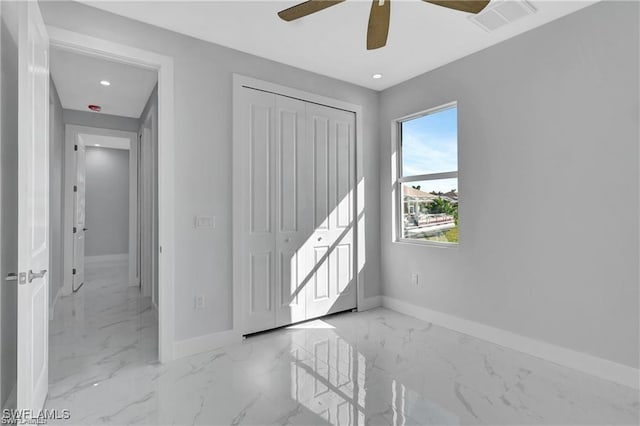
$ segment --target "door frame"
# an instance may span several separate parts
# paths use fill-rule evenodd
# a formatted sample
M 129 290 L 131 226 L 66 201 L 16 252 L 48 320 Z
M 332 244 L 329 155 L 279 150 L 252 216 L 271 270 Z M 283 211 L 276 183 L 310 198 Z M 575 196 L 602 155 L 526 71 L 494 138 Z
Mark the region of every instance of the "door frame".
M 72 234 L 74 211 L 74 199 L 73 184 L 76 171 L 76 164 L 74 154 L 74 148 L 80 135 L 87 135 L 108 136 L 129 139 L 128 147 L 123 146 L 118 148 L 129 151 L 129 251 L 128 255 L 129 269 L 128 273 L 129 285 L 138 285 L 137 266 L 137 252 L 139 248 L 137 242 L 137 158 L 137 133 L 133 132 L 66 124 L 65 129 L 64 162 L 64 187 L 63 191 L 64 203 L 64 225 L 63 230 L 64 252 L 63 256 L 64 270 L 63 276 L 64 280 L 62 295 L 71 295 L 73 277 L 72 273 L 74 253 L 73 246 L 73 232 Z M 116 148 L 108 146 L 104 145 L 105 148 Z
M 174 359 L 175 329 L 175 208 L 174 119 L 174 69 L 173 58 L 153 52 L 66 30 L 61 28 L 49 26 L 50 46 L 55 48 L 154 70 L 158 72 L 158 233 L 159 251 L 158 274 L 159 312 L 158 316 L 159 328 L 159 361 L 165 363 Z
M 247 88 L 271 93 L 304 101 L 355 113 L 355 169 L 353 187 L 355 192 L 354 203 L 354 215 L 353 236 L 355 248 L 354 257 L 356 289 L 356 310 L 364 306 L 364 282 L 359 278 L 365 259 L 364 220 L 364 178 L 362 174 L 364 162 L 363 123 L 362 106 L 341 100 L 234 73 L 233 78 L 233 168 L 232 191 L 233 195 L 232 206 L 233 212 L 241 211 L 247 204 L 243 197 L 238 196 L 241 192 L 240 188 L 241 176 L 247 173 L 241 158 L 241 150 L 242 142 L 240 138 L 242 124 L 240 120 L 241 91 Z M 232 252 L 233 279 L 233 333 L 238 336 L 244 334 L 246 314 L 240 273 L 242 267 L 239 240 L 241 234 L 240 223 L 233 218 L 232 222 L 233 247 Z M 234 213 L 232 218 L 238 216 Z
M 143 155 L 143 141 L 145 137 L 145 130 L 148 130 L 150 152 L 151 160 L 151 174 L 147 177 L 150 181 L 151 196 L 150 198 L 151 216 L 146 218 L 141 215 L 145 203 L 142 198 L 142 194 L 138 193 L 140 227 L 137 230 L 138 234 L 136 237 L 139 244 L 139 273 L 138 278 L 143 295 L 151 297 L 152 305 L 157 312 L 158 307 L 156 302 L 157 296 L 155 293 L 155 284 L 157 280 L 157 262 L 156 253 L 150 253 L 150 258 L 145 260 L 150 264 L 150 274 L 148 282 L 142 280 L 143 263 L 144 264 L 142 245 L 150 243 L 151 247 L 157 246 L 156 219 L 154 213 L 157 208 L 156 190 L 157 188 L 157 177 L 158 166 L 154 160 L 157 156 L 157 147 L 153 144 L 155 128 L 156 115 L 155 106 L 151 106 L 145 115 L 141 117 L 138 135 L 138 165 L 139 171 L 143 171 L 142 167 Z M 144 241 L 144 228 L 149 226 L 149 241 Z M 138 183 L 138 189 L 142 190 L 145 177 L 140 174 L 141 179 Z

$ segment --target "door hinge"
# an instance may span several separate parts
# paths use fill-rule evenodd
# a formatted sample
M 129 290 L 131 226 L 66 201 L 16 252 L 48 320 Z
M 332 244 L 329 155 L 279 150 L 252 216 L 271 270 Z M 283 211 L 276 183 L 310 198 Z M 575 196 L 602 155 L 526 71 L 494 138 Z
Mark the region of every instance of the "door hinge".
M 75 275 L 76 273 L 76 268 L 73 268 L 72 271 L 72 275 Z
M 73 192 L 77 192 L 78 189 L 76 184 L 75 186 L 74 184 L 73 188 Z
M 73 227 L 73 232 L 74 234 L 77 233 L 77 228 L 75 227 Z
M 74 145 L 74 151 L 77 151 L 78 149 L 78 145 L 76 145 L 78 144 Z

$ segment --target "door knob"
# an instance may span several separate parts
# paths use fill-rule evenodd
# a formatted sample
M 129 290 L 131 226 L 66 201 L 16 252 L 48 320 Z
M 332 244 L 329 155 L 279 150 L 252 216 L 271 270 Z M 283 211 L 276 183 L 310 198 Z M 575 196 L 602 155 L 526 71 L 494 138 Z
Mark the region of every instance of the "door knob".
M 83 231 L 88 231 L 88 228 L 83 228 Z
M 317 240 L 318 241 L 322 241 L 322 237 L 318 237 Z
M 48 270 L 44 269 L 39 272 L 34 273 L 32 270 L 29 271 L 28 276 L 28 282 L 31 283 L 34 279 L 43 278 Z

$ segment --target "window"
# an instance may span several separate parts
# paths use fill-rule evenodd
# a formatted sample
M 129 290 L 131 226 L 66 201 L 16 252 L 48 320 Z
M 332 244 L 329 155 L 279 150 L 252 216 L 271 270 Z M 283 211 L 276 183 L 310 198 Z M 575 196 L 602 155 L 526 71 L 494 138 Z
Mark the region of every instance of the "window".
M 458 244 L 458 170 L 457 105 L 453 103 L 434 109 L 423 114 L 399 121 L 398 126 L 399 155 L 397 185 L 398 195 L 397 202 L 398 234 L 400 240 L 425 241 L 453 244 Z

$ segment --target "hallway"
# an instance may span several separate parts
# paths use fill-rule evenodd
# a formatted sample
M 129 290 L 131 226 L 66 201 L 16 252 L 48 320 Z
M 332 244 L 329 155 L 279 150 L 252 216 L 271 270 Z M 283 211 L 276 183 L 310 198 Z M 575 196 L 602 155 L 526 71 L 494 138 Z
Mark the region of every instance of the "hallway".
M 636 391 L 384 309 L 337 315 L 248 338 L 245 342 L 160 365 L 157 361 L 157 324 L 149 299 L 139 297 L 135 287 L 126 287 L 126 263 L 88 267 L 86 284 L 77 294 L 61 299 L 51 325 L 50 390 L 46 408 L 70 409 L 71 419 L 60 424 L 271 424 L 475 424 L 637 424 L 639 403 Z
M 137 287 L 127 285 L 127 262 L 87 264 L 86 282 L 78 292 L 62 298 L 57 302 L 53 319 L 50 323 L 49 351 L 49 376 L 50 386 L 47 407 L 74 407 L 78 404 L 88 410 L 88 405 L 82 397 L 94 395 L 105 382 L 130 370 L 135 370 L 157 361 L 157 320 L 149 298 L 141 297 Z M 105 401 L 93 400 L 100 405 Z

